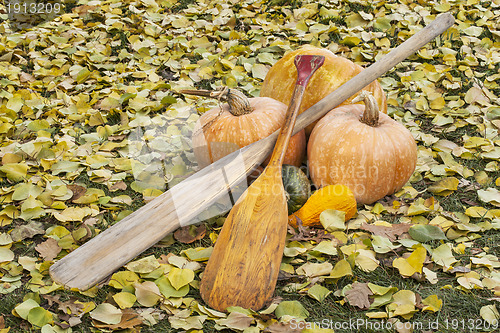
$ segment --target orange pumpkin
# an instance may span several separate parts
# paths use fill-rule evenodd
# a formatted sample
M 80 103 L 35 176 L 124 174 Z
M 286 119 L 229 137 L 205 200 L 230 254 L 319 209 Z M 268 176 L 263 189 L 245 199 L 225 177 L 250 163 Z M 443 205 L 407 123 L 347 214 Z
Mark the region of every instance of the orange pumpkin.
M 366 106 L 358 104 L 346 105 L 335 108 L 322 118 L 315 127 L 310 136 L 307 149 L 309 168 L 312 180 L 316 186 L 321 187 L 332 184 L 342 184 L 348 186 L 354 194 L 358 204 L 370 204 L 400 189 L 408 180 L 416 167 L 417 157 L 417 147 L 414 139 L 410 132 L 404 126 L 388 116 L 378 111 L 377 102 L 374 97 L 368 94 L 362 93 L 358 99 L 364 100 Z
M 315 54 L 325 56 L 325 61 L 323 65 L 311 79 L 306 89 L 299 112 L 301 113 L 325 97 L 364 69 L 362 67 L 345 58 L 337 56 L 328 50 L 308 45 L 288 53 L 271 67 L 264 80 L 260 93 L 260 97 L 271 97 L 288 105 L 293 92 L 297 74 L 293 61 L 296 55 L 303 54 Z M 374 81 L 363 89 L 372 93 L 376 99 L 382 112 L 386 113 L 387 109 L 387 104 L 385 95 L 378 81 Z M 306 135 L 310 134 L 315 124 L 314 123 L 306 127 Z M 349 104 L 356 95 L 348 99 L 342 104 Z
M 200 117 L 195 126 L 192 139 L 195 157 L 200 166 L 203 167 L 241 148 L 266 137 L 281 127 L 284 120 L 287 109 L 286 105 L 271 98 L 265 97 L 246 98 L 244 94 L 234 89 L 224 89 L 219 96 L 215 91 L 215 96 L 228 102 L 206 112 Z M 302 131 L 291 137 L 283 163 L 292 165 L 300 166 L 305 156 L 306 142 L 305 133 Z M 189 91 L 194 95 L 196 91 Z

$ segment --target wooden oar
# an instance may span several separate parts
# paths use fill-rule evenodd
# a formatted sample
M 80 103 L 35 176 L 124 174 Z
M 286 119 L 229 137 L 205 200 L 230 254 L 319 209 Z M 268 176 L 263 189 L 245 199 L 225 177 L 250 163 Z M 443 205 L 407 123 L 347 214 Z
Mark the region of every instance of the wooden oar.
M 225 221 L 203 275 L 200 286 L 201 296 L 209 306 L 217 310 L 224 311 L 229 306 L 237 306 L 259 310 L 274 292 L 286 238 L 288 219 L 288 209 L 282 179 L 282 163 L 296 119 L 305 88 L 311 76 L 324 62 L 324 56 L 308 55 L 297 55 L 294 61 L 297 71 L 297 80 L 285 119 L 269 162 L 261 175 L 252 183 L 235 204 Z
M 84 290 L 91 287 L 181 226 L 194 222 L 196 217 L 205 209 L 223 196 L 228 196 L 228 190 L 238 184 L 264 160 L 272 150 L 278 131 L 270 136 L 235 152 L 206 167 L 175 186 L 125 218 L 53 264 L 50 269 L 50 274 L 53 280 L 68 287 Z M 298 116 L 294 130 L 294 134 L 315 121 L 379 77 L 453 25 L 454 19 L 451 14 L 447 13 L 439 16 L 430 24 L 396 48 L 323 99 Z

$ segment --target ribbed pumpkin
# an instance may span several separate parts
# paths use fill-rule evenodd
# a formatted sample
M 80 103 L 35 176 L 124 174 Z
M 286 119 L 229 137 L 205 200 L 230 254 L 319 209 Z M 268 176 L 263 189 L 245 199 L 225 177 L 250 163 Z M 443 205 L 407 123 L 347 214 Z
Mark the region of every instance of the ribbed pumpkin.
M 288 105 L 292 95 L 297 74 L 293 61 L 295 56 L 301 54 L 315 54 L 325 56 L 325 61 L 323 65 L 312 78 L 306 89 L 299 113 L 301 113 L 322 99 L 363 70 L 362 67 L 343 57 L 337 56 L 327 49 L 319 48 L 308 45 L 294 51 L 287 53 L 278 61 L 272 66 L 266 76 L 260 91 L 260 97 L 271 97 Z M 379 109 L 385 113 L 387 109 L 387 104 L 385 95 L 378 81 L 374 81 L 363 89 L 372 93 L 375 97 L 379 105 Z M 315 124 L 314 123 L 306 127 L 306 135 L 310 134 Z M 343 104 L 350 104 L 354 96 L 344 102 Z
M 193 131 L 192 141 L 195 157 L 200 166 L 203 167 L 241 148 L 266 137 L 281 127 L 288 107 L 283 103 L 267 97 L 248 98 L 240 91 L 233 89 L 226 89 L 219 92 L 215 92 L 209 97 L 216 97 L 226 102 L 219 107 L 213 108 L 203 114 L 197 122 Z M 285 155 L 284 164 L 300 166 L 305 155 L 306 142 L 305 133 L 301 131 L 291 138 Z M 183 93 L 198 94 L 193 90 L 184 90 Z
M 353 192 L 346 186 L 337 184 L 326 186 L 314 192 L 300 209 L 288 217 L 290 226 L 297 227 L 297 218 L 299 218 L 304 226 L 321 226 L 320 219 L 320 215 L 324 210 L 331 209 L 337 210 L 345 212 L 345 221 L 347 221 L 355 215 L 357 211 L 357 205 Z
M 400 189 L 408 180 L 416 167 L 417 155 L 417 147 L 414 139 L 408 129 L 387 115 L 379 112 L 375 98 L 368 93 L 364 93 L 358 98 L 364 101 L 366 106 L 355 104 L 337 107 L 331 111 L 318 122 L 310 136 L 308 144 L 308 164 L 312 180 L 316 186 L 324 186 L 332 184 L 342 184 L 348 186 L 353 192 L 359 204 L 370 204 Z

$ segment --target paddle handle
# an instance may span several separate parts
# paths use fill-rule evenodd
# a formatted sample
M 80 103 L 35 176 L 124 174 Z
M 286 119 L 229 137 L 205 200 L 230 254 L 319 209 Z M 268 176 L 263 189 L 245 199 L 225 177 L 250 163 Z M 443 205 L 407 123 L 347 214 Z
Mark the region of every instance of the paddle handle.
M 287 110 L 284 123 L 281 129 L 268 165 L 273 166 L 281 166 L 295 123 L 305 89 L 311 77 L 323 64 L 325 59 L 323 56 L 313 55 L 297 55 L 294 60 L 294 63 L 297 70 L 297 79 L 290 103 Z

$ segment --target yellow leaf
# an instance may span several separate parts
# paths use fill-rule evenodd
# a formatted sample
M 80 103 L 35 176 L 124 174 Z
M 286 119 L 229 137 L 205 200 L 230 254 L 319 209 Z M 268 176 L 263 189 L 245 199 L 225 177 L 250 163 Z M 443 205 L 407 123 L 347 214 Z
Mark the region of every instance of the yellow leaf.
M 493 188 L 488 188 L 485 190 L 481 189 L 477 191 L 478 196 L 481 201 L 492 204 L 493 205 L 499 207 L 500 205 L 500 193 L 497 189 Z
M 20 111 L 22 107 L 25 103 L 22 98 L 20 94 L 15 94 L 9 99 L 8 100 L 6 106 L 9 109 L 16 112 L 16 113 Z
M 327 231 L 331 232 L 338 231 L 346 229 L 345 222 L 345 213 L 346 212 L 332 209 L 328 209 L 323 211 L 320 215 L 320 223 Z
M 437 248 L 432 251 L 432 254 L 431 259 L 437 264 L 441 266 L 443 266 L 443 270 L 446 271 L 450 269 L 452 264 L 453 264 L 457 261 L 453 255 L 452 253 L 451 246 L 447 244 L 442 244 Z
M 441 96 L 436 98 L 431 101 L 430 106 L 433 109 L 440 110 L 444 107 L 446 103 L 444 98 Z
M 487 209 L 483 207 L 475 206 L 471 206 L 473 207 L 468 207 L 465 212 L 466 215 L 471 217 L 480 218 L 492 218 L 492 216 L 491 212 Z
M 427 213 L 431 211 L 430 207 L 426 205 L 425 201 L 423 198 L 419 198 L 413 202 L 408 209 L 407 214 L 408 216 L 412 216 Z
M 362 249 L 357 251 L 358 254 L 355 259 L 355 263 L 357 267 L 358 267 L 365 272 L 369 272 L 374 271 L 378 266 L 379 268 L 379 262 L 376 258 L 375 256 L 376 256 L 375 252 L 371 250 L 364 250 Z
M 268 70 L 269 72 L 269 67 L 263 64 L 259 64 L 257 63 L 252 66 L 252 76 L 255 78 L 262 79 L 262 80 L 266 77 Z
M 387 309 L 389 313 L 389 317 L 401 316 L 405 319 L 410 319 L 417 310 L 415 309 L 416 299 L 416 295 L 412 291 L 408 290 L 401 290 L 393 295 L 393 302 L 387 305 Z
M 31 309 L 32 309 L 39 306 L 39 304 L 34 300 L 29 298 L 24 301 L 16 306 L 13 310 L 12 312 L 14 315 L 26 320 Z
M 442 216 L 436 216 L 436 217 L 432 219 L 429 223 L 429 225 L 433 225 L 438 226 L 444 231 L 445 231 L 449 228 L 455 225 L 455 224 L 453 221 L 449 220 Z
M 16 154 L 10 153 L 5 153 L 1 160 L 4 165 L 6 164 L 19 163 L 24 159 L 20 156 Z
M 68 208 L 67 208 L 61 212 L 54 212 L 54 217 L 58 220 L 62 222 L 75 221 L 83 221 L 84 218 L 92 213 L 92 209 L 89 207 L 70 207 Z
M 29 169 L 29 166 L 24 163 L 10 163 L 12 164 L 8 164 L 0 166 L 0 171 L 6 174 L 7 178 L 10 180 L 17 182 L 17 181 L 21 181 L 27 178 L 27 174 Z
M 336 263 L 332 271 L 331 272 L 329 277 L 336 278 L 340 278 L 348 275 L 352 276 L 352 270 L 350 264 L 344 258 Z
M 393 266 L 394 267 L 398 269 L 400 274 L 405 277 L 409 277 L 417 272 L 415 268 L 414 267 L 410 265 L 406 259 L 402 258 L 398 258 L 394 260 L 392 264 Z
M 434 194 L 444 196 L 446 196 L 457 190 L 459 182 L 458 178 L 452 177 L 447 177 L 433 184 L 428 187 L 428 190 Z
M 107 324 L 114 325 L 120 323 L 123 314 L 121 310 L 116 308 L 116 307 L 109 303 L 103 303 L 98 305 L 92 312 L 91 310 L 90 314 L 91 318 Z
M 13 260 L 15 256 L 14 257 L 14 252 L 13 252 L 9 249 L 4 247 L 0 247 L 0 263 L 9 262 Z
M 75 79 L 78 83 L 82 83 L 86 81 L 88 79 L 92 72 L 90 72 L 87 68 L 83 68 L 77 73 Z
M 327 275 L 331 273 L 333 268 L 332 264 L 328 262 L 320 263 L 316 263 L 308 262 L 303 265 L 297 268 L 296 273 L 301 275 L 305 275 L 309 277 L 314 277 L 318 276 Z
M 135 261 L 133 261 L 125 265 L 125 269 L 126 268 L 130 271 L 141 274 L 149 273 L 153 271 L 157 268 L 160 267 L 160 264 L 154 255 L 150 255 L 150 256 L 145 257 Z
M 436 273 L 425 267 L 424 266 L 422 270 L 426 278 L 431 284 L 435 284 L 439 281 L 437 277 L 437 273 Z
M 129 271 L 120 271 L 113 274 L 109 282 L 108 285 L 117 289 L 123 289 L 124 287 L 131 286 L 135 283 L 139 281 L 139 277 L 136 273 Z
M 397 268 L 402 276 L 408 277 L 416 273 L 422 273 L 423 264 L 426 258 L 427 250 L 422 246 L 418 246 L 412 253 L 408 258 L 398 258 L 393 261 L 393 267 Z
M 373 284 L 374 283 L 368 283 L 368 284 L 369 289 L 374 293 L 372 294 L 377 295 L 381 296 L 386 294 L 390 292 L 391 294 L 397 291 L 397 288 L 395 287 L 385 287 Z
M 428 311 L 435 312 L 439 311 L 442 307 L 443 301 L 439 299 L 437 295 L 430 295 L 422 301 L 422 304 L 426 306 L 422 308 L 422 311 Z
M 488 323 L 493 326 L 493 325 L 497 325 L 498 327 L 498 323 L 500 319 L 500 315 L 497 309 L 496 308 L 495 304 L 490 304 L 492 305 L 488 305 L 481 307 L 480 312 L 481 317 Z
M 134 285 L 135 291 L 135 295 L 137 299 L 137 302 L 146 307 L 151 307 L 157 304 L 161 297 L 162 297 L 158 286 L 154 282 L 150 281 L 146 281 L 142 283 L 135 283 Z
M 484 288 L 480 280 L 467 274 L 465 274 L 465 275 L 458 278 L 457 281 L 460 285 L 462 287 L 467 290 L 476 289 L 480 289 Z
M 388 317 L 388 316 L 387 312 L 384 312 L 381 311 L 377 312 L 367 312 L 366 315 L 368 318 L 375 319 L 383 319 Z
M 177 290 L 185 286 L 194 280 L 194 273 L 192 270 L 188 269 L 182 269 L 175 267 L 173 267 L 169 272 L 167 277 L 173 287 Z

